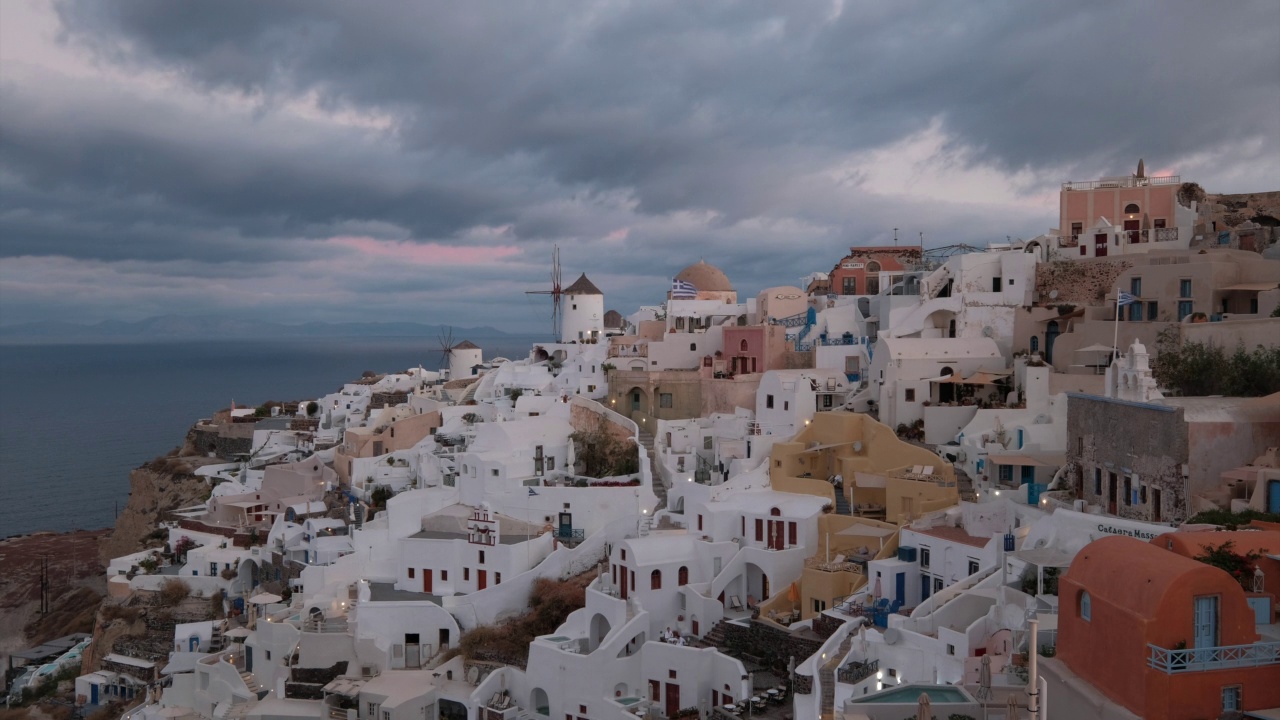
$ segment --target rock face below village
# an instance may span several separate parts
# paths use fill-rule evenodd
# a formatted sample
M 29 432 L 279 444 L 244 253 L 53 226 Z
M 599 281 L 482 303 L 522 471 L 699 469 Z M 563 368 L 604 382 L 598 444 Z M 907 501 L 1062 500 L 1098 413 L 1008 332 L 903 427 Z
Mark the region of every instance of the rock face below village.
M 115 526 L 100 548 L 100 556 L 104 564 L 112 558 L 132 553 L 145 548 L 162 546 L 167 536 L 163 531 L 158 531 L 157 526 L 167 513 L 202 502 L 208 498 L 209 486 L 193 472 L 203 465 L 222 461 L 179 453 L 155 459 L 134 470 L 130 476 L 130 497 L 116 521 Z

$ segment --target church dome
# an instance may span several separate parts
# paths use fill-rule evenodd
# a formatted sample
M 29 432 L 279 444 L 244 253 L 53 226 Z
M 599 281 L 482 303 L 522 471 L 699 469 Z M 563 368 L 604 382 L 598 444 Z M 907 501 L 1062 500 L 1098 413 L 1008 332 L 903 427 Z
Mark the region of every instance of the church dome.
M 701 260 L 699 262 L 684 269 L 674 279 L 691 283 L 700 292 L 735 292 L 727 276 L 718 268 Z

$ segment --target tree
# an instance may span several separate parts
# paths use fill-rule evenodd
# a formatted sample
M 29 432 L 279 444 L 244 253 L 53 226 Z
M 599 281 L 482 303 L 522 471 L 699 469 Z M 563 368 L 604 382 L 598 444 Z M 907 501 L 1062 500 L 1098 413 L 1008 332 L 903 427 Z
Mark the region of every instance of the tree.
M 573 443 L 576 459 L 586 476 L 598 478 L 633 474 L 639 471 L 639 446 L 628 439 L 624 440 L 617 433 L 611 432 L 608 421 L 596 415 L 594 423 L 588 427 L 574 432 L 570 437 Z
M 306 406 L 305 410 L 308 417 L 314 417 L 319 411 L 319 406 L 318 402 L 314 401 L 309 401 Z
M 1261 553 L 1254 551 L 1241 554 L 1234 551 L 1234 541 L 1228 540 L 1217 546 L 1205 545 L 1201 547 L 1205 552 L 1192 558 L 1198 561 L 1214 566 L 1226 572 L 1247 591 L 1251 591 L 1256 561 L 1262 557 Z

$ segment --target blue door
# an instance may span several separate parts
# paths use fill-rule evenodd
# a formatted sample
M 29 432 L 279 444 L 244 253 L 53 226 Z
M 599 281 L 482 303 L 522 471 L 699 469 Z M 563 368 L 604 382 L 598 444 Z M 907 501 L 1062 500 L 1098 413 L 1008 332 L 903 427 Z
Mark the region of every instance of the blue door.
M 1195 597 L 1193 634 L 1194 642 L 1193 646 L 1197 651 L 1205 648 L 1206 652 L 1197 652 L 1193 654 L 1193 662 L 1210 662 L 1213 658 L 1213 654 L 1208 649 L 1216 647 L 1218 643 L 1218 596 L 1213 596 Z
M 1268 512 L 1273 513 L 1280 513 L 1280 480 L 1270 480 L 1268 483 Z
M 99 690 L 99 686 L 96 684 L 91 684 L 91 697 L 90 704 L 94 705 L 98 704 Z
M 189 651 L 194 652 L 199 651 L 199 640 L 200 640 L 198 636 L 194 635 L 189 637 Z
M 897 573 L 895 577 L 895 600 L 899 603 L 905 603 L 905 573 Z
M 921 600 L 922 602 L 930 596 L 931 588 L 931 580 L 930 576 L 923 573 L 921 578 L 922 582 Z

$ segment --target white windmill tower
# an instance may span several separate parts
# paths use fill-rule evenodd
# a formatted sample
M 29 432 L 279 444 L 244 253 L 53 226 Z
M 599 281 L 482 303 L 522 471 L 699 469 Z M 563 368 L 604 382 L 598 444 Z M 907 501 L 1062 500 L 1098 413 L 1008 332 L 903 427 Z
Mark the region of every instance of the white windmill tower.
M 477 375 L 476 367 L 483 363 L 483 350 L 468 339 L 454 344 L 451 327 L 440 338 L 441 344 L 441 354 L 440 367 L 442 371 L 447 370 L 449 380 L 472 377 Z
M 583 273 L 573 284 L 562 290 L 563 298 L 562 319 L 560 329 L 560 342 L 597 342 L 604 334 L 604 295 Z

